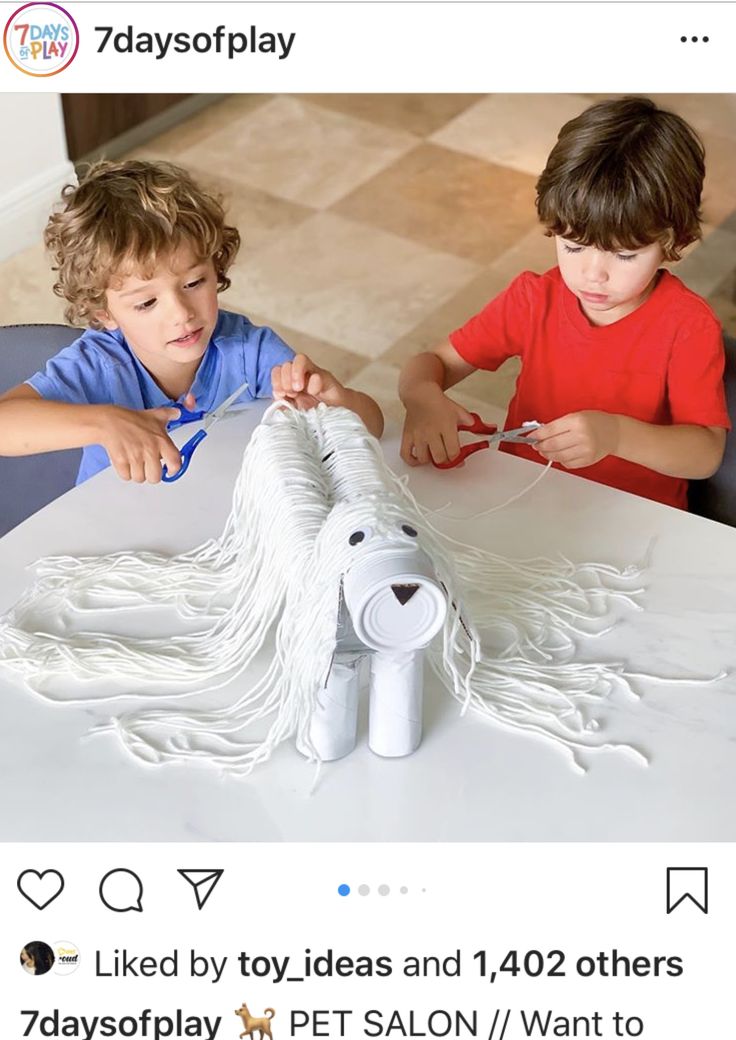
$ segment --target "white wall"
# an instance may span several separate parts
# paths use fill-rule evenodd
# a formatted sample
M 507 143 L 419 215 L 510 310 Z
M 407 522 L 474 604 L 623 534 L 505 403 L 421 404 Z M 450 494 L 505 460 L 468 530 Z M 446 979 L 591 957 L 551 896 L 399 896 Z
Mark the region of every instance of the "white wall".
M 59 94 L 0 94 L 0 126 L 2 130 L 2 151 L 0 155 L 0 261 L 40 240 L 42 230 L 61 187 L 74 178 L 73 167 L 67 156 L 61 102 Z

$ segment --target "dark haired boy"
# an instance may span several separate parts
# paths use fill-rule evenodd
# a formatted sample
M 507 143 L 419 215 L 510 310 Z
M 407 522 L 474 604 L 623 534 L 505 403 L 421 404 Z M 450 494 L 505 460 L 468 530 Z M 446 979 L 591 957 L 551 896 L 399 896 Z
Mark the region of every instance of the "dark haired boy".
M 704 175 L 704 149 L 693 130 L 678 115 L 660 110 L 648 99 L 628 98 L 597 103 L 564 126 L 537 185 L 537 211 L 548 235 L 555 237 L 558 265 L 541 276 L 527 271 L 434 351 L 411 358 L 402 371 L 399 392 L 407 411 L 401 455 L 411 465 L 454 458 L 459 452 L 457 424 L 471 420 L 467 412 L 443 392 L 477 369 L 496 370 L 508 357 L 519 356 L 523 364 L 506 420 L 507 429 L 534 418 L 544 425 L 528 436 L 529 444 L 505 444 L 502 449 L 536 461 L 546 460 L 596 481 L 686 509 L 688 480 L 712 475 L 721 463 L 729 421 L 723 389 L 724 357 L 720 325 L 707 304 L 659 265 L 679 258 L 683 248 L 701 236 L 700 202 Z

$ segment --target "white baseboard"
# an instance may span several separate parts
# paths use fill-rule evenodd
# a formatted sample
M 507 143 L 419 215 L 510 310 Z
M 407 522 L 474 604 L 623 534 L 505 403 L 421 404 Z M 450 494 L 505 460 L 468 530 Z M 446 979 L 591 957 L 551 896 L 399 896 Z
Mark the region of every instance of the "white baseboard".
M 64 184 L 77 182 L 72 162 L 59 162 L 51 171 L 45 171 L 4 195 L 0 202 L 0 262 L 39 242 L 53 205 L 59 200 L 60 191 Z

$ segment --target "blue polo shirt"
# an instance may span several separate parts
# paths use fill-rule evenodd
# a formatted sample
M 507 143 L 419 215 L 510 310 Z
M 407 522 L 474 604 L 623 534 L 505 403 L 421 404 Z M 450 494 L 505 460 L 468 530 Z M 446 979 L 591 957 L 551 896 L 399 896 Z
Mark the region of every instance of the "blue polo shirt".
M 176 404 L 161 389 L 128 346 L 120 330 L 111 331 L 90 329 L 84 332 L 76 341 L 49 360 L 44 370 L 26 380 L 44 399 L 75 404 L 111 404 L 135 410 L 143 410 Z M 244 382 L 248 381 L 248 387 L 235 404 L 272 396 L 271 371 L 273 367 L 294 357 L 294 353 L 272 329 L 255 326 L 243 315 L 220 311 L 215 330 L 197 371 L 191 390 L 196 400 L 196 408 L 212 411 Z M 80 483 L 110 465 L 107 453 L 101 445 L 85 446 L 76 484 Z

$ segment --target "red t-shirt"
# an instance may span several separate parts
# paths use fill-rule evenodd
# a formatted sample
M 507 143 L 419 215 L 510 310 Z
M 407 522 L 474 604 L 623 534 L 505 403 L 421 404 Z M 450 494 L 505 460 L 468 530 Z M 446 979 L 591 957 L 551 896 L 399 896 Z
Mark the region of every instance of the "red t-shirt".
M 557 267 L 542 275 L 526 272 L 449 338 L 461 357 L 477 368 L 495 370 L 509 357 L 520 356 L 523 364 L 505 424 L 507 429 L 521 426 L 524 421 L 549 422 L 573 411 L 592 410 L 623 414 L 655 425 L 688 424 L 730 428 L 723 383 L 724 357 L 721 326 L 706 302 L 670 273 L 662 270 L 657 285 L 643 304 L 627 316 L 608 326 L 593 326 L 582 311 L 576 297 L 566 288 Z M 578 475 L 680 508 L 687 508 L 687 480 L 664 475 L 612 455 L 593 465 L 572 471 Z M 504 444 L 502 449 L 535 461 L 544 461 L 535 450 L 522 444 Z

